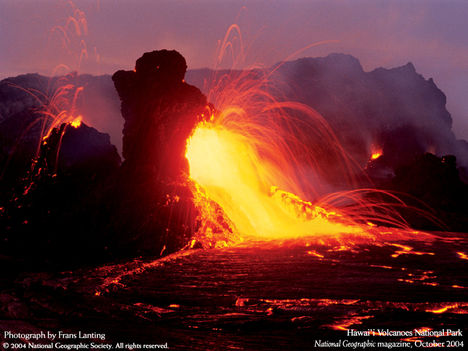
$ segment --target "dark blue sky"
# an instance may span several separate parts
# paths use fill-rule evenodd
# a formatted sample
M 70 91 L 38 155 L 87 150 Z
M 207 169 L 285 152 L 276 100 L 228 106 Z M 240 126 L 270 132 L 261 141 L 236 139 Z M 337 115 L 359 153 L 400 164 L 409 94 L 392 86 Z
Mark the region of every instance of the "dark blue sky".
M 231 24 L 238 24 L 242 33 L 242 44 L 245 49 L 245 56 L 240 55 L 240 40 L 233 39 L 235 55 L 238 67 L 267 66 L 289 57 L 322 56 L 332 52 L 350 53 L 360 60 L 366 71 L 381 66 L 389 68 L 413 62 L 418 72 L 427 78 L 433 77 L 436 83 L 448 96 L 448 108 L 454 118 L 454 130 L 458 137 L 468 138 L 468 1 L 460 0 L 350 0 L 346 1 L 332 0 L 321 1 L 277 0 L 232 1 L 212 0 L 173 1 L 129 0 L 88 0 L 71 2 L 63 0 L 0 0 L 0 78 L 31 71 L 51 75 L 60 64 L 83 73 L 112 73 L 118 69 L 129 69 L 143 52 L 162 48 L 177 49 L 186 57 L 189 68 L 215 67 L 218 48 Z M 232 61 L 228 53 L 221 66 L 232 66 Z M 322 40 L 330 42 L 300 51 L 306 47 Z

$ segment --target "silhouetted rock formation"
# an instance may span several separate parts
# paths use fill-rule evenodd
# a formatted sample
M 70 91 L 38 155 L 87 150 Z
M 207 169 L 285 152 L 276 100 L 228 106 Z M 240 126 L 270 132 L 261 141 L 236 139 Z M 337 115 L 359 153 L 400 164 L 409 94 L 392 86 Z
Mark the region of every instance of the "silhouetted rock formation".
M 197 88 L 182 82 L 187 66 L 183 57 L 175 51 L 160 50 L 144 54 L 136 63 L 135 71 L 119 71 L 114 74 L 113 78 L 117 90 L 122 101 L 122 114 L 125 120 L 125 124 L 123 132 L 123 154 L 125 161 L 124 165 L 136 172 L 158 179 L 175 180 L 187 171 L 187 162 L 185 158 L 185 142 L 207 104 L 206 99 Z
M 52 131 L 50 136 L 43 143 L 39 157 L 39 162 L 43 159 L 45 163 L 44 168 L 53 173 L 60 175 L 64 175 L 78 173 L 94 178 L 102 178 L 116 172 L 120 165 L 120 159 L 115 146 L 110 143 L 110 138 L 108 134 L 101 133 L 93 128 L 81 123 L 79 127 L 74 127 L 64 124 Z
M 46 82 L 45 78 L 37 75 L 19 77 L 19 81 L 27 80 L 24 87 L 44 91 L 30 101 L 31 95 L 13 85 L 17 79 L 0 82 L 0 92 L 4 93 L 0 134 L 1 154 L 0 160 L 5 171 L 2 180 L 0 214 L 2 233 L 0 249 L 42 263 L 46 261 L 67 263 L 83 260 L 83 253 L 87 261 L 122 254 L 133 254 L 137 251 L 154 254 L 171 251 L 186 244 L 197 226 L 192 194 L 186 179 L 188 168 L 185 152 L 186 140 L 207 106 L 207 101 L 198 89 L 183 82 L 186 66 L 185 59 L 177 52 L 164 50 L 145 54 L 137 62 L 135 71 L 119 71 L 114 76 L 115 83 L 122 100 L 122 109 L 125 120 L 124 137 L 124 164 L 120 168 L 120 158 L 108 135 L 82 124 L 77 129 L 66 123 L 55 129 L 43 140 L 39 118 L 44 118 L 43 109 L 49 104 L 48 84 L 57 84 L 60 90 L 63 82 L 59 78 Z M 82 79 L 92 82 L 90 77 L 72 75 L 63 81 L 76 83 Z M 42 146 L 37 154 L 38 141 Z M 69 94 L 67 89 L 59 93 Z
M 120 166 L 120 158 L 115 147 L 110 143 L 109 136 L 83 124 L 76 128 L 66 124 L 54 129 L 42 142 L 38 156 L 29 164 L 30 170 L 27 175 L 19 179 L 10 197 L 2 198 L 0 224 L 2 230 L 1 251 L 25 259 L 40 269 L 45 263 L 54 266 L 80 264 L 86 262 L 105 259 L 105 248 L 109 239 L 102 231 L 103 226 L 101 222 L 109 218 L 102 206 L 107 202 L 104 198 L 104 191 L 111 176 L 115 174 Z
M 82 115 L 86 124 L 110 135 L 112 143 L 121 151 L 121 132 L 122 126 L 120 114 L 119 98 L 112 81 L 110 75 L 94 76 L 87 74 L 78 75 L 74 72 L 65 76 L 48 77 L 37 74 L 26 74 L 5 79 L 0 81 L 0 139 L 4 135 L 3 130 L 10 126 L 9 132 L 12 132 L 11 125 L 21 123 L 25 118 L 34 121 L 44 117 L 40 112 L 49 104 L 54 105 L 57 95 L 64 87 L 69 86 L 76 89 L 83 88 L 79 93 L 74 108 L 75 116 Z M 36 138 L 36 148 L 37 146 L 37 137 L 40 132 L 40 123 L 36 123 L 37 128 L 29 129 L 23 137 Z M 71 103 L 74 97 L 75 90 L 71 89 L 67 99 Z M 14 133 L 24 133 L 26 128 L 18 128 Z
M 188 165 L 185 155 L 186 141 L 207 106 L 206 98 L 199 90 L 183 81 L 187 66 L 184 58 L 176 51 L 161 50 L 147 53 L 137 60 L 135 71 L 118 71 L 112 77 L 122 102 L 122 114 L 125 120 L 123 135 L 123 151 L 124 161 L 120 180 L 123 193 L 118 202 L 121 207 L 117 225 L 124 228 L 131 238 L 141 243 L 139 245 L 150 251 L 166 247 L 171 250 L 185 243 L 193 232 L 195 224 L 194 209 L 190 190 L 186 184 Z
M 468 212 L 468 185 L 462 182 L 457 169 L 455 156 L 449 155 L 440 158 L 429 153 L 416 156 L 411 162 L 396 168 L 396 175 L 385 187 L 405 194 L 409 194 L 419 201 L 421 201 L 437 211 L 436 216 L 445 223 L 450 231 L 466 231 L 468 227 L 468 219 L 466 215 Z M 429 223 L 425 223 L 425 225 L 430 227 Z

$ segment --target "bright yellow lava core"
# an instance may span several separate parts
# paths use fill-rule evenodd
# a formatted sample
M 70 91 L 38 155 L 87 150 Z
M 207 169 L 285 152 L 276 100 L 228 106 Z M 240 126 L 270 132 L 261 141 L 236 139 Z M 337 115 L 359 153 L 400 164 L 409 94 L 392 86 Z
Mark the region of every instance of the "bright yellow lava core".
M 340 223 L 340 215 L 335 212 L 326 210 L 301 199 L 297 196 L 287 191 L 281 189 L 282 172 L 269 162 L 261 158 L 247 137 L 230 131 L 221 126 L 205 124 L 198 126 L 187 142 L 186 156 L 189 162 L 190 172 L 190 178 L 197 182 L 206 192 L 207 196 L 220 205 L 228 217 L 235 225 L 238 232 L 243 235 L 271 238 L 280 238 L 297 237 L 318 234 L 333 234 L 354 232 L 360 229 Z

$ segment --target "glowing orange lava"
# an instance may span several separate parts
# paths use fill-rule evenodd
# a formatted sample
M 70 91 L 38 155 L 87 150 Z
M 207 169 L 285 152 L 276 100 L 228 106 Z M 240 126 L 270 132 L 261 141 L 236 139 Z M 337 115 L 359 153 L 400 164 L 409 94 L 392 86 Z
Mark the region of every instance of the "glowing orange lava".
M 81 115 L 79 116 L 70 122 L 70 125 L 74 128 L 79 128 L 81 125 L 82 121 L 82 117 Z
M 216 109 L 206 106 L 210 117 L 199 116 L 201 121 L 187 140 L 186 155 L 189 165 L 189 182 L 199 214 L 197 221 L 200 225 L 188 247 L 195 247 L 196 242 L 206 247 L 221 247 L 250 238 L 283 239 L 315 236 L 340 239 L 344 236 L 356 238 L 374 239 L 382 226 L 387 226 L 410 229 L 398 209 L 407 206 L 401 199 L 389 192 L 373 188 L 358 189 L 358 179 L 363 170 L 346 152 L 328 123 L 319 113 L 309 106 L 296 102 L 281 100 L 281 95 L 270 79 L 276 68 L 271 72 L 256 70 L 232 71 L 213 78 L 207 98 Z M 381 146 L 371 145 L 371 160 L 379 158 L 383 153 Z M 384 240 L 393 240 L 401 234 L 392 234 Z M 405 250 L 396 254 L 409 254 Z M 414 212 L 424 216 L 423 211 Z M 411 250 L 410 254 L 420 254 Z
M 439 314 L 447 312 L 449 309 L 453 309 L 458 307 L 458 304 L 452 304 L 454 305 L 450 305 L 444 306 L 440 308 L 434 309 L 430 309 L 426 311 L 432 313 L 436 314 Z
M 284 177 L 281 171 L 273 164 L 262 158 L 249 140 L 244 136 L 231 131 L 219 125 L 204 123 L 198 126 L 188 141 L 186 156 L 189 162 L 191 178 L 203 187 L 210 199 L 220 205 L 239 233 L 243 236 L 254 236 L 266 238 L 280 238 L 295 237 L 318 234 L 334 234 L 359 231 L 360 229 L 346 224 L 341 220 L 341 215 L 335 211 L 325 209 L 303 200 L 291 193 L 276 187 Z
M 379 146 L 374 143 L 372 143 L 370 147 L 370 162 L 379 158 L 383 155 L 383 151 L 382 147 Z

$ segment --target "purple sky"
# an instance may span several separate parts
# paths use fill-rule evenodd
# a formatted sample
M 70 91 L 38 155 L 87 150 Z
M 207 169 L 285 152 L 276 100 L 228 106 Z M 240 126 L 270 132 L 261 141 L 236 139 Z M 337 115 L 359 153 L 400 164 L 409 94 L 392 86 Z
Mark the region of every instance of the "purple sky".
M 366 71 L 381 66 L 389 68 L 413 62 L 418 72 L 426 78 L 432 77 L 448 98 L 448 109 L 454 120 L 454 130 L 457 136 L 468 140 L 468 0 L 401 0 L 385 1 L 371 0 L 327 1 L 271 0 L 240 1 L 212 0 L 159 0 L 94 0 L 74 1 L 74 5 L 64 0 L 0 0 L 0 78 L 28 72 L 37 72 L 50 75 L 58 65 L 64 64 L 81 73 L 103 74 L 133 67 L 135 61 L 143 52 L 162 48 L 177 49 L 186 57 L 189 68 L 214 67 L 218 43 L 222 41 L 230 25 L 235 23 L 240 26 L 246 57 L 240 67 L 267 66 L 287 58 L 299 50 L 319 41 L 334 41 L 301 51 L 290 59 L 307 56 L 323 56 L 332 52 L 350 53 L 360 60 Z M 88 32 L 78 35 L 71 22 L 65 27 L 69 16 L 86 21 Z M 85 48 L 88 55 L 79 66 L 81 48 Z M 231 66 L 231 59 L 226 59 L 223 66 Z M 59 31 L 66 27 L 67 38 Z M 237 55 L 239 40 L 234 40 Z

